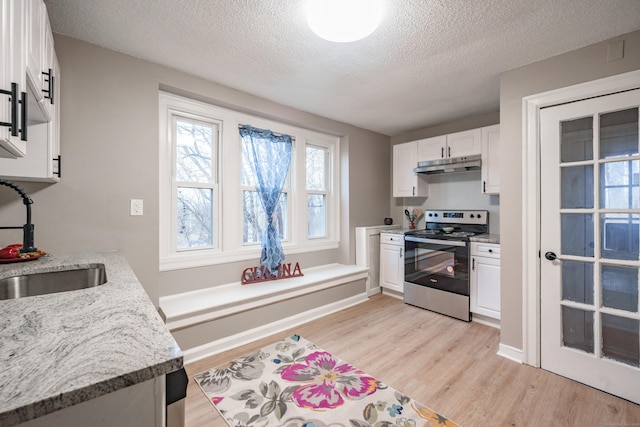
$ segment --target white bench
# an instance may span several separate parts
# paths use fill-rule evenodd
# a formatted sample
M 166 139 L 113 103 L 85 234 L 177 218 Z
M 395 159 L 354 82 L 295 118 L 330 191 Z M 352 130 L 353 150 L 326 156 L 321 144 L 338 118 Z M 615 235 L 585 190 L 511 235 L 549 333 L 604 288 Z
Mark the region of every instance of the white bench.
M 159 305 L 166 319 L 166 323 L 170 331 L 182 329 L 201 323 L 253 309 L 359 280 L 364 280 L 368 278 L 368 268 L 357 265 L 346 265 L 335 263 L 301 270 L 304 276 L 278 280 L 242 285 L 240 281 L 208 288 L 166 296 L 159 298 Z

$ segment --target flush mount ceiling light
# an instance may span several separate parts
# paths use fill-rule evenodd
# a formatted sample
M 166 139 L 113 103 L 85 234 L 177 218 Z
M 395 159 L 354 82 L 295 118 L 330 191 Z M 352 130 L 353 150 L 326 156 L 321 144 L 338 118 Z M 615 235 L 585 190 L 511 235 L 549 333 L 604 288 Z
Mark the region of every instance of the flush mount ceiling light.
M 382 0 L 308 0 L 307 9 L 307 18 L 310 28 L 321 38 L 334 42 L 350 42 L 359 40 L 368 36 L 378 27 L 382 14 Z

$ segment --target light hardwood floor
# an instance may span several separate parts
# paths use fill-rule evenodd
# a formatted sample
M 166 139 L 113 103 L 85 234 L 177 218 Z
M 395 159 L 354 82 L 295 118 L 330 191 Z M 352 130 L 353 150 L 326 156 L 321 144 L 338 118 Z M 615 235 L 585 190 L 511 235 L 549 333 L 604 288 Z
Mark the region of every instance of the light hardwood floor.
M 517 363 L 498 356 L 499 330 L 484 325 L 464 322 L 404 304 L 401 300 L 377 294 L 367 302 L 229 351 L 186 365 L 190 380 L 186 400 L 186 427 L 227 426 L 205 397 L 193 379 L 193 375 L 255 350 L 292 334 L 297 333 L 322 348 L 466 427 L 479 426 L 523 426 L 640 427 L 640 406 L 545 371 Z

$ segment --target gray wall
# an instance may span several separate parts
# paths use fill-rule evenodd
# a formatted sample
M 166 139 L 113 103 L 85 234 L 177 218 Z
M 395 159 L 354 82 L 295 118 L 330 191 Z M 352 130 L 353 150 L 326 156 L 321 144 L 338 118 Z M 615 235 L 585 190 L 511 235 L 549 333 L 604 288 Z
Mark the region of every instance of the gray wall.
M 108 250 L 119 250 L 125 255 L 155 305 L 161 295 L 239 280 L 243 268 L 256 262 L 237 263 L 159 273 L 158 205 L 159 182 L 158 149 L 158 92 L 161 88 L 227 107 L 342 136 L 341 144 L 342 204 L 340 249 L 287 258 L 287 262 L 299 262 L 303 268 L 328 262 L 355 263 L 355 227 L 380 223 L 389 213 L 390 184 L 389 179 L 389 137 L 287 107 L 196 77 L 60 35 L 55 35 L 55 45 L 62 72 L 61 86 L 61 147 L 63 159 L 63 178 L 58 184 L 20 183 L 34 200 L 33 217 L 37 247 L 53 254 Z M 8 190 L 0 192 L 0 215 L 2 225 L 24 224 L 24 208 L 16 194 Z M 144 217 L 132 217 L 128 214 L 130 198 L 144 199 Z M 1 230 L 0 243 L 21 242 L 20 233 Z M 316 306 L 332 302 L 335 295 L 328 293 L 326 297 L 310 296 Z M 296 312 L 295 306 L 270 315 L 276 319 Z
M 522 271 L 522 145 L 522 101 L 523 97 L 626 72 L 640 69 L 640 30 L 611 40 L 624 40 L 624 59 L 607 63 L 607 46 L 610 41 L 599 43 L 517 69 L 502 73 L 500 87 L 501 160 L 501 294 L 501 343 L 519 349 L 523 348 L 523 309 L 522 300 L 523 294 Z

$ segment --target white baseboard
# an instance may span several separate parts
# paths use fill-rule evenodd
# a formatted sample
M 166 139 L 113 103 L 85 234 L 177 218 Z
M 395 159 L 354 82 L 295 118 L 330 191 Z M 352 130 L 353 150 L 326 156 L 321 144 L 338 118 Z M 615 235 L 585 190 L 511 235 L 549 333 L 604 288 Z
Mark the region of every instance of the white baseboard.
M 367 295 L 370 296 L 378 294 L 382 292 L 382 288 L 379 286 L 378 286 L 367 290 Z
M 499 348 L 497 354 L 502 357 L 506 358 L 518 363 L 523 363 L 523 350 L 519 349 L 509 346 L 503 344 L 499 344 Z
M 231 349 L 288 329 L 347 308 L 364 302 L 368 301 L 368 297 L 366 293 L 362 293 L 343 300 L 332 303 L 267 324 L 196 347 L 184 350 L 183 351 L 184 364 L 188 364 L 196 361 Z
M 401 293 L 391 290 L 384 288 L 382 288 L 382 294 L 402 300 L 404 299 L 403 293 Z
M 490 318 L 490 317 L 482 315 L 476 313 L 472 313 L 472 322 L 480 323 L 481 324 L 499 329 L 501 328 L 501 324 L 499 319 Z

